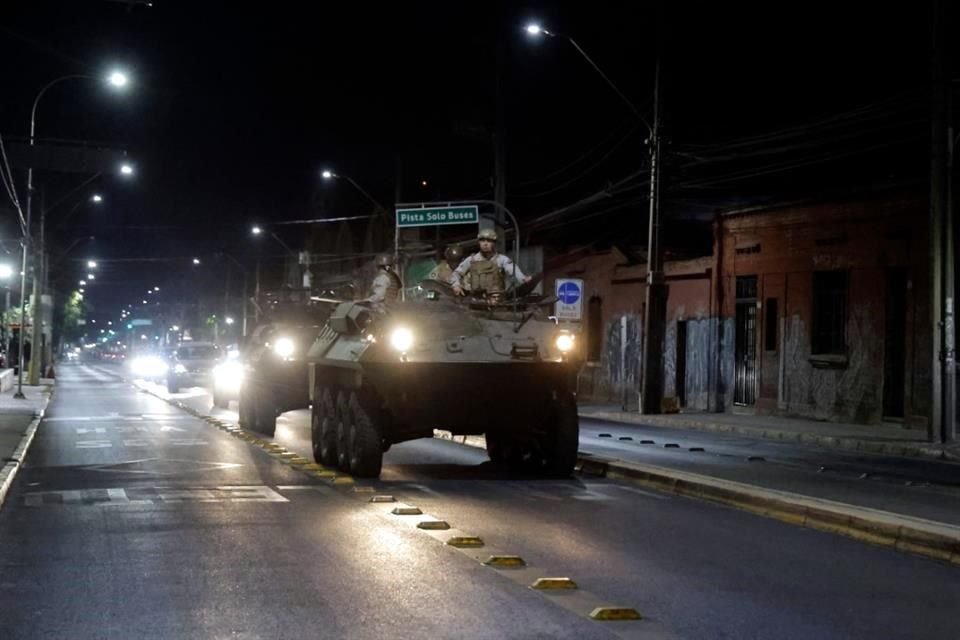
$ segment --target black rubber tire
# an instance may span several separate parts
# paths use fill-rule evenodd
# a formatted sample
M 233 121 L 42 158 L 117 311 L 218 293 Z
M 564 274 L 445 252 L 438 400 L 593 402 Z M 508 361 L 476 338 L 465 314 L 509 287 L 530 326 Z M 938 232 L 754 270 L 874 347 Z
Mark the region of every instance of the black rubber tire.
M 217 393 L 216 389 L 214 389 L 213 394 L 213 406 L 218 408 L 225 409 L 229 409 L 229 399 L 225 398 L 221 395 Z
M 541 449 L 544 455 L 542 472 L 553 477 L 569 477 L 574 471 L 577 462 L 579 443 L 579 421 L 576 400 L 572 393 L 561 393 L 553 403 L 553 429 L 548 429 L 546 437 L 541 441 Z
M 487 452 L 490 459 L 495 465 L 509 469 L 515 470 L 522 466 L 522 456 L 518 442 L 508 434 L 501 432 L 489 432 L 485 435 Z
M 256 431 L 270 437 L 275 436 L 277 413 L 271 394 L 261 389 L 257 389 L 254 395 L 255 399 L 254 408 Z
M 311 408 L 310 426 L 312 455 L 315 463 L 322 464 L 321 447 L 321 428 L 324 410 L 322 404 L 321 397 L 324 389 L 318 385 L 314 389 L 313 401 Z
M 324 388 L 321 398 L 321 406 L 323 413 L 321 417 L 320 432 L 320 458 L 317 462 L 326 466 L 336 467 L 338 463 L 337 436 L 337 410 L 335 401 L 336 395 L 336 389 Z
M 245 385 L 241 387 L 238 397 L 238 422 L 240 427 L 247 430 L 256 430 L 256 414 L 254 410 L 254 394 L 252 389 Z
M 349 408 L 348 397 L 343 391 L 339 391 L 336 396 L 335 407 L 336 442 L 337 468 L 349 473 L 349 463 L 348 442 L 351 418 Z
M 375 418 L 376 412 L 355 392 L 351 392 L 349 400 L 349 411 L 351 416 L 347 451 L 350 473 L 357 477 L 368 478 L 378 478 L 382 469 L 383 449 L 382 441 Z

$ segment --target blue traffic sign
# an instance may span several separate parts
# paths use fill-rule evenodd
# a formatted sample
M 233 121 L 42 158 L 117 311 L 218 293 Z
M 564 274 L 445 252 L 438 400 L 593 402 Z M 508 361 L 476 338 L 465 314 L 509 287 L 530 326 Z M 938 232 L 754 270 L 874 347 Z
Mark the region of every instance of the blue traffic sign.
M 557 291 L 558 298 L 562 303 L 571 305 L 575 304 L 580 300 L 582 293 L 580 288 L 576 283 L 568 281 L 561 284 Z

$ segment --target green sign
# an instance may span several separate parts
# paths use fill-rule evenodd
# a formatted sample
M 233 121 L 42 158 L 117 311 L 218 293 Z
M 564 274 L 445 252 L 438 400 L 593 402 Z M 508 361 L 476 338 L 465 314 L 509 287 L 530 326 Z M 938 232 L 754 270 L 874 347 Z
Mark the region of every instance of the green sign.
M 468 205 L 466 206 L 458 206 L 400 209 L 396 209 L 396 222 L 398 227 L 414 227 L 461 224 L 479 224 L 478 205 Z

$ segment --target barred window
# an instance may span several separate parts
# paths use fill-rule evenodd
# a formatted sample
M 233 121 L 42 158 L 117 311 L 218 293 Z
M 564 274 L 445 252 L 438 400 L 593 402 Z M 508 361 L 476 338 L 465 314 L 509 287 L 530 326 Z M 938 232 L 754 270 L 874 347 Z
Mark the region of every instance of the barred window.
M 813 273 L 813 317 L 811 343 L 812 355 L 845 355 L 847 350 L 846 335 L 848 285 L 848 273 L 844 271 L 822 271 Z

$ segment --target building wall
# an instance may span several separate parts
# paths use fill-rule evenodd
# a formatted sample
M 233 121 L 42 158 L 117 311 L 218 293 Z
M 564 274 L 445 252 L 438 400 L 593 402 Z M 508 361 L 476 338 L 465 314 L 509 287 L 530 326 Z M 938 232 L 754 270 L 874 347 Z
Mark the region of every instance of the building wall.
M 929 339 L 926 204 L 922 198 L 889 194 L 881 198 L 791 206 L 722 215 L 714 222 L 714 255 L 694 260 L 667 262 L 665 271 L 669 290 L 664 358 L 664 394 L 668 401 L 684 393 L 683 410 L 733 411 L 737 368 L 736 277 L 757 277 L 757 305 L 755 403 L 744 410 L 843 422 L 875 424 L 884 417 L 884 384 L 892 384 L 885 370 L 889 310 L 902 323 L 903 371 L 903 422 L 908 426 L 925 427 L 929 410 L 931 344 Z M 621 253 L 613 249 L 603 252 L 588 252 L 548 262 L 545 290 L 552 291 L 555 277 L 581 277 L 585 283 L 585 301 L 598 296 L 603 307 L 598 327 L 581 326 L 584 345 L 591 330 L 603 333 L 600 356 L 582 369 L 580 396 L 595 401 L 618 402 L 636 409 L 642 344 L 646 265 L 630 265 Z M 848 274 L 844 357 L 820 358 L 813 352 L 814 272 L 839 270 Z M 888 310 L 888 276 L 898 270 L 905 276 L 904 308 Z M 766 310 L 770 300 L 776 300 L 776 314 L 768 321 Z M 621 318 L 626 318 L 626 340 L 621 350 Z M 682 322 L 686 337 L 683 345 L 677 345 Z M 682 378 L 678 380 L 678 368 L 686 360 Z
M 722 266 L 725 295 L 724 317 L 735 317 L 735 289 L 737 276 L 757 276 L 759 306 L 756 410 L 841 422 L 878 423 L 883 417 L 883 395 L 885 380 L 885 354 L 888 275 L 896 269 L 906 273 L 907 308 L 900 310 L 904 324 L 905 374 L 903 386 L 905 423 L 920 426 L 929 403 L 913 388 L 917 346 L 924 343 L 925 321 L 917 322 L 918 306 L 913 293 L 926 289 L 924 216 L 926 204 L 916 199 L 901 197 L 874 201 L 790 207 L 724 218 L 721 234 L 726 259 Z M 830 360 L 816 358 L 812 346 L 815 271 L 843 270 L 848 274 L 845 358 Z M 779 337 L 776 350 L 766 351 L 763 307 L 772 299 L 777 300 Z

